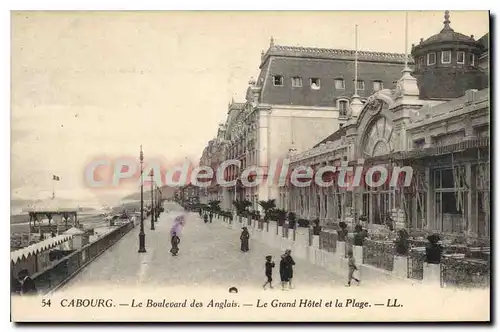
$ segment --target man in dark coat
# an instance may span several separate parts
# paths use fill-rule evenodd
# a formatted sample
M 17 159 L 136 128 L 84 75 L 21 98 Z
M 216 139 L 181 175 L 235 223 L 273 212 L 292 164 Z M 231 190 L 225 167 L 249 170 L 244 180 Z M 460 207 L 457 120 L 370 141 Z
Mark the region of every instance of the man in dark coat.
M 21 283 L 21 294 L 24 295 L 33 295 L 37 294 L 37 291 L 36 286 L 34 281 L 29 275 L 29 273 L 27 269 L 23 269 L 18 273 L 18 277 Z
M 21 292 L 22 286 L 20 281 L 16 278 L 14 276 L 11 271 L 11 294 L 20 294 Z
M 248 252 L 249 250 L 249 238 L 250 236 L 247 227 L 243 227 L 242 230 L 243 230 L 240 236 L 241 246 L 241 251 L 244 252 Z
M 171 240 L 171 247 L 172 245 L 170 252 L 171 252 L 173 256 L 177 256 L 177 254 L 179 251 L 179 250 L 178 246 L 180 242 L 180 238 L 177 236 L 175 232 L 173 232 Z

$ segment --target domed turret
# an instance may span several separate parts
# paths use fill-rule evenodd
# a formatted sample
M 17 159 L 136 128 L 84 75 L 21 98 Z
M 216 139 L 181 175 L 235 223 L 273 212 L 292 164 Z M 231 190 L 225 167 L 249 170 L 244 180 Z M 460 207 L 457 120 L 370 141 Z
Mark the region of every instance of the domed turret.
M 471 89 L 484 89 L 488 84 L 488 79 L 487 75 L 478 65 L 478 61 L 483 49 L 483 45 L 472 37 L 454 31 L 450 26 L 450 18 L 449 11 L 445 11 L 444 28 L 437 34 L 432 36 L 425 40 L 422 39 L 418 45 L 412 45 L 412 55 L 415 60 L 415 70 L 413 74 L 417 79 L 421 99 L 447 99 L 456 98 L 465 94 L 465 91 Z

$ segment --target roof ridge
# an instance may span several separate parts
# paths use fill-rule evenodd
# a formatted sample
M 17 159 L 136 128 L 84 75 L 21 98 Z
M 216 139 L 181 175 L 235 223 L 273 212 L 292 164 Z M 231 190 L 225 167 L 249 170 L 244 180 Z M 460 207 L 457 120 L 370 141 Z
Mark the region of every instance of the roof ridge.
M 286 45 L 274 45 L 273 48 L 278 50 L 283 49 L 292 49 L 306 51 L 312 51 L 328 53 L 334 52 L 343 53 L 354 53 L 357 51 L 350 49 L 331 48 L 313 47 L 296 46 Z M 369 51 L 358 50 L 358 54 L 363 55 L 392 55 L 405 56 L 405 54 L 403 53 L 391 52 Z

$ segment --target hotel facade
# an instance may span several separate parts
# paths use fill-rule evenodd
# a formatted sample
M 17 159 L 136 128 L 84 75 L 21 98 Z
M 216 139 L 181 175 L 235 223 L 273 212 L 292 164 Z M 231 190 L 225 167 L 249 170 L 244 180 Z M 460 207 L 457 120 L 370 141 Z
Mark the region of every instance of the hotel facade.
M 312 148 L 292 156 L 291 169 L 301 166 L 320 167 L 326 165 L 339 165 L 343 160 L 353 167 L 362 159 L 365 167 L 376 165 L 391 169 L 408 166 L 414 170 L 410 186 L 397 185 L 393 187 L 388 183 L 375 189 L 367 186 L 341 188 L 337 185 L 326 187 L 311 186 L 304 188 L 289 186 L 280 189 L 280 201 L 285 209 L 295 212 L 299 217 L 311 220 L 318 218 L 322 224 L 345 222 L 356 224 L 364 220 L 365 227 L 374 228 L 385 224 L 388 218 L 407 229 L 486 238 L 490 237 L 490 156 L 489 152 L 490 112 L 490 92 L 488 86 L 488 62 L 489 36 L 485 35 L 479 40 L 456 32 L 450 27 L 449 14 L 445 14 L 444 28 L 437 34 L 412 46 L 412 56 L 415 61 L 414 71 L 405 67 L 394 89 L 383 89 L 372 94 L 364 105 L 351 107 L 347 123 Z

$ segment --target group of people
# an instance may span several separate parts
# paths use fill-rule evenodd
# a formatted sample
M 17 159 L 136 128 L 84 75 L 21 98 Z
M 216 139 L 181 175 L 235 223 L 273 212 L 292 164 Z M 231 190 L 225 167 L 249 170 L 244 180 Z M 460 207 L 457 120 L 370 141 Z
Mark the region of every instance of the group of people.
M 22 269 L 18 274 L 16 279 L 11 273 L 11 293 L 15 294 L 24 295 L 33 295 L 37 294 L 37 289 L 34 281 L 29 275 L 29 271 L 26 269 Z
M 283 255 L 281 255 L 281 259 L 279 269 L 281 284 L 281 289 L 285 291 L 285 287 L 287 284 L 289 289 L 292 289 L 293 269 L 295 262 L 291 255 L 291 250 L 287 249 Z M 265 269 L 265 275 L 267 279 L 263 286 L 264 290 L 268 284 L 271 289 L 273 288 L 272 283 L 272 270 L 275 266 L 275 264 L 272 260 L 272 255 L 266 256 Z

